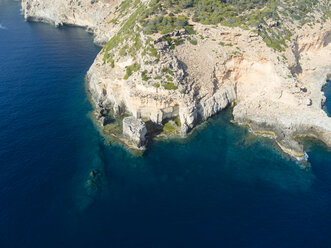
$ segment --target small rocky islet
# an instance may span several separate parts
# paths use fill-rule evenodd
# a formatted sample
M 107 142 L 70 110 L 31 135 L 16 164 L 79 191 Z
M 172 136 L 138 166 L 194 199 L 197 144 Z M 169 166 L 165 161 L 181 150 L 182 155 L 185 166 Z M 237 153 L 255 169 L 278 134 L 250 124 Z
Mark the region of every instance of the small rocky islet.
M 115 137 L 128 146 L 140 150 L 144 148 L 150 138 L 171 135 L 185 135 L 196 126 L 229 106 L 233 106 L 233 121 L 238 124 L 247 126 L 256 134 L 272 137 L 283 151 L 298 159 L 305 159 L 305 151 L 298 138 L 309 136 L 320 140 L 331 148 L 331 119 L 322 109 L 325 99 L 322 89 L 331 73 L 331 14 L 329 2 L 324 0 L 312 1 L 289 1 L 277 0 L 246 2 L 240 1 L 218 1 L 144 0 L 130 1 L 100 0 L 96 1 L 84 0 L 80 1 L 58 0 L 51 4 L 45 0 L 22 0 L 22 11 L 26 20 L 50 22 L 58 26 L 66 24 L 82 26 L 95 35 L 95 43 L 104 46 L 87 73 L 88 89 L 95 107 L 95 116 L 104 134 Z

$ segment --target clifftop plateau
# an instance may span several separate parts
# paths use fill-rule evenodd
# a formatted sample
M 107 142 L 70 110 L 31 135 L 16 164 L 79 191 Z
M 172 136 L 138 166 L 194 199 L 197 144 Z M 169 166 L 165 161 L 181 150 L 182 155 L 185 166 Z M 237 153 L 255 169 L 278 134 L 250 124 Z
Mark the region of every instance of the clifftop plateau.
M 329 0 L 303 0 L 299 1 L 267 0 L 242 1 L 196 0 L 122 0 L 56 0 L 52 2 L 45 0 L 22 0 L 22 11 L 26 20 L 49 22 L 56 25 L 68 24 L 82 26 L 95 35 L 95 42 L 103 46 L 87 74 L 89 91 L 96 108 L 95 113 L 104 134 L 114 135 L 129 146 L 139 147 L 144 143 L 146 131 L 149 139 L 158 135 L 185 134 L 197 125 L 232 104 L 234 122 L 248 126 L 254 133 L 273 137 L 280 148 L 285 152 L 298 159 L 304 159 L 305 155 L 302 144 L 297 139 L 302 136 L 310 136 L 322 141 L 331 148 L 331 119 L 322 108 L 325 100 L 322 88 L 326 83 L 327 76 L 331 74 L 331 9 Z M 124 123 L 125 134 L 121 135 Z M 132 126 L 135 122 L 140 127 Z

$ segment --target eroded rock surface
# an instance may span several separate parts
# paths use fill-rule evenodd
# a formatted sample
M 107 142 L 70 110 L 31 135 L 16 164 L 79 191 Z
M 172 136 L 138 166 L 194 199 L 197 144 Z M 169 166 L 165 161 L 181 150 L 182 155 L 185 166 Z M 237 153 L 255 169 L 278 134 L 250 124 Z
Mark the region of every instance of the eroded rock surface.
M 140 119 L 135 118 L 134 116 L 129 116 L 131 117 L 125 117 L 123 120 L 123 135 L 137 147 L 139 148 L 144 146 L 146 143 L 146 137 L 147 131 L 145 123 Z

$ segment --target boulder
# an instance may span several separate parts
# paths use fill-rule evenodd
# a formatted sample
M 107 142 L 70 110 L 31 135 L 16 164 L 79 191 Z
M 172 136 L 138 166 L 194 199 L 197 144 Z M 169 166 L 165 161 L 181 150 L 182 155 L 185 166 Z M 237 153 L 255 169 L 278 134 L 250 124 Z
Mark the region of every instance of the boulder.
M 131 117 L 125 117 L 123 120 L 123 135 L 129 140 L 136 146 L 139 148 L 140 147 L 145 145 L 146 141 L 146 137 L 147 131 L 145 123 L 140 119 L 135 118 L 134 116 L 129 116 Z

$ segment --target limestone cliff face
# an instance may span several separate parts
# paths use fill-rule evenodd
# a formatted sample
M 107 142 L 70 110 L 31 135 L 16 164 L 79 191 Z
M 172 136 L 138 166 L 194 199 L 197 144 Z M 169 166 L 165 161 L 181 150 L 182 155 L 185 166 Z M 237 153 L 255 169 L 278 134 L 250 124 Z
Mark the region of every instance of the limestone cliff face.
M 185 61 L 178 59 L 176 52 L 166 51 L 160 56 L 160 62 L 152 66 L 144 64 L 149 57 L 140 57 L 139 60 L 143 71 L 147 71 L 148 77 L 155 78 L 166 73 L 161 70 L 164 68 L 171 68 L 174 80 L 178 88 L 175 90 L 170 90 L 160 87 L 155 87 L 155 83 L 142 81 L 140 74 L 134 75 L 126 80 L 122 78 L 125 76 L 125 67 L 132 63 L 131 58 L 125 58 L 115 64 L 115 68 L 111 68 L 102 62 L 102 54 L 98 55 L 94 63 L 88 72 L 88 76 L 90 84 L 90 89 L 97 103 L 101 106 L 111 106 L 115 113 L 120 112 L 129 112 L 137 118 L 141 118 L 161 124 L 165 120 L 173 118 L 180 117 L 181 123 L 186 125 L 191 128 L 202 120 L 205 120 L 223 109 L 236 99 L 235 83 L 226 85 L 219 81 L 215 74 L 211 74 L 209 79 L 214 86 L 210 86 L 208 81 L 202 89 L 195 88 L 199 85 L 191 81 L 187 73 L 181 64 Z M 211 70 L 217 69 L 215 64 Z M 207 87 L 213 87 L 208 90 Z
M 154 34 L 151 45 L 150 37 L 140 33 L 140 40 L 146 47 L 150 46 L 154 49 L 153 53 L 141 52 L 132 55 L 120 51 L 132 40 L 125 41 L 113 52 L 120 55 L 111 64 L 105 60 L 105 50 L 98 55 L 88 72 L 89 88 L 98 113 L 105 109 L 113 109 L 114 114 L 127 113 L 135 117 L 161 124 L 168 120 L 179 117 L 182 125 L 182 131 L 185 132 L 230 105 L 234 104 L 233 115 L 235 121 L 240 124 L 247 124 L 256 134 L 267 134 L 273 136 L 280 147 L 286 152 L 297 158 L 304 158 L 303 146 L 297 142 L 297 137 L 304 135 L 313 136 L 322 141 L 331 148 L 331 120 L 322 109 L 325 97 L 321 89 L 326 82 L 326 75 L 331 72 L 331 21 L 327 20 L 323 25 L 317 23 L 312 26 L 306 25 L 300 29 L 296 29 L 287 45 L 288 49 L 284 53 L 275 51 L 264 43 L 261 37 L 251 31 L 220 26 L 214 27 L 193 23 L 197 34 L 189 37 L 185 31 L 171 33 L 165 37 L 160 34 Z M 119 16 L 116 11 L 121 1 L 80 1 L 58 0 L 51 4 L 45 0 L 22 0 L 22 9 L 26 19 L 51 22 L 57 25 L 72 24 L 86 27 L 95 33 L 97 43 L 104 43 L 118 32 L 121 26 L 110 21 L 115 17 L 126 19 L 125 14 Z M 173 47 L 167 42 L 168 38 L 182 40 L 182 44 Z M 135 68 L 128 70 L 135 63 Z M 191 42 L 192 37 L 196 42 Z
M 248 124 L 252 130 L 258 133 L 273 133 L 279 146 L 285 151 L 296 157 L 300 158 L 304 157 L 302 145 L 297 142 L 296 138 L 299 136 L 311 136 L 321 140 L 330 147 L 331 145 L 331 120 L 321 108 L 325 100 L 325 98 L 322 88 L 326 81 L 326 75 L 331 72 L 331 54 L 330 31 L 331 29 L 330 22 L 322 28 L 318 25 L 314 28 L 306 27 L 297 31 L 292 40 L 292 47 L 288 49 L 286 54 L 289 59 L 286 64 L 280 65 L 277 61 L 270 62 L 271 55 L 269 53 L 259 73 L 251 69 L 249 74 L 245 74 L 246 82 L 239 86 L 238 91 L 243 92 L 243 94 L 238 93 L 238 103 L 235 107 L 233 113 L 235 120 L 239 122 Z M 254 89 L 255 93 L 251 94 L 249 89 L 253 84 L 261 89 Z M 253 81 L 248 80 L 252 74 Z M 243 87 L 242 91 L 239 87 Z

